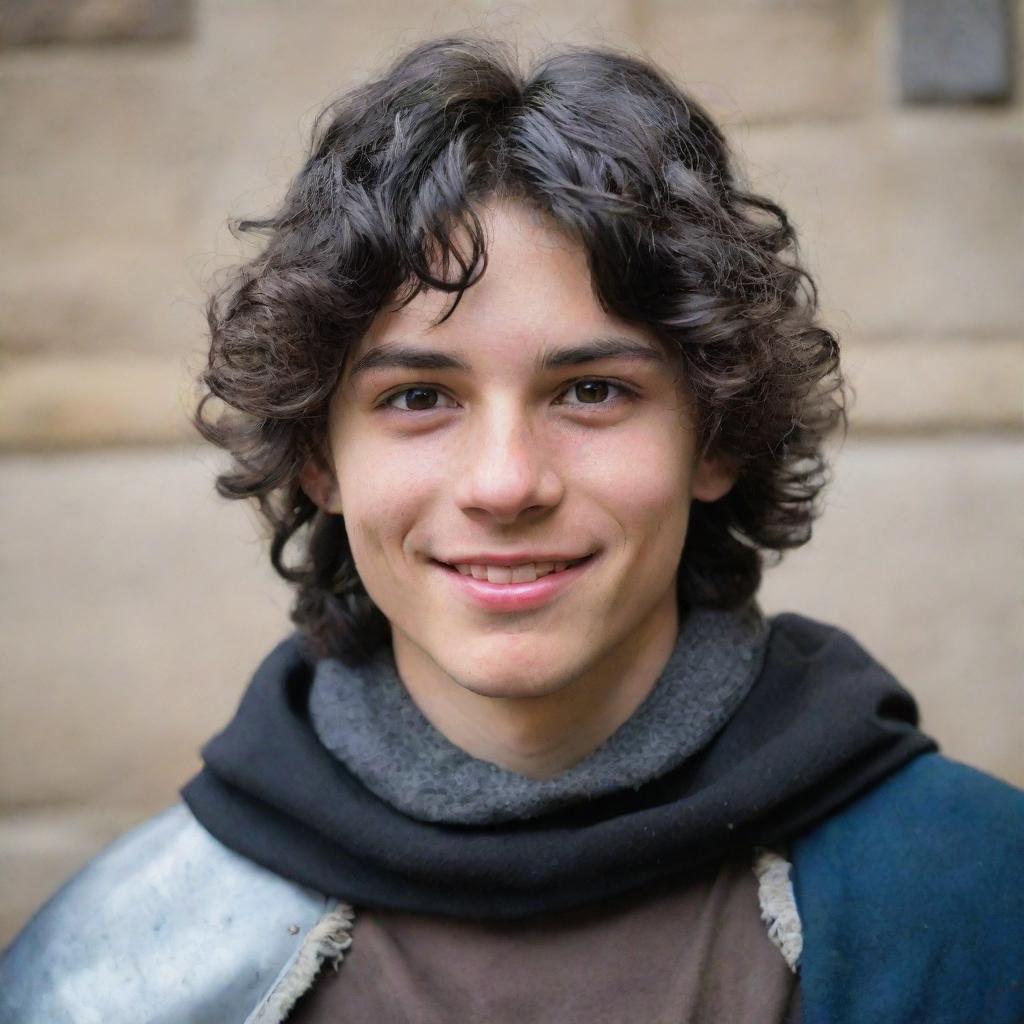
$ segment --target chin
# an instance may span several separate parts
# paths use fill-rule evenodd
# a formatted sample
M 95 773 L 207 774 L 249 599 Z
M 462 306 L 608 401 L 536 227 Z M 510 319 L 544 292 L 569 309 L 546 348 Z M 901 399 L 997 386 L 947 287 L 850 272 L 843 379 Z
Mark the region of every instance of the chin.
M 518 663 L 507 656 L 497 659 L 501 664 L 495 665 L 496 660 L 492 655 L 486 658 L 461 660 L 457 663 L 439 662 L 440 666 L 451 679 L 463 688 L 478 695 L 493 698 L 514 699 L 544 697 L 557 692 L 569 685 L 581 674 L 581 669 L 568 663 L 563 656 L 553 660 L 534 657 L 529 664 Z

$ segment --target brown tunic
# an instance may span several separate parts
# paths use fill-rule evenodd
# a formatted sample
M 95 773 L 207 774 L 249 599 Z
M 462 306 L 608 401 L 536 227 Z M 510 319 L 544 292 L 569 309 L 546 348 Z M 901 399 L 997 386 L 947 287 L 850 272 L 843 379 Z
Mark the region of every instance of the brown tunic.
M 391 911 L 358 911 L 352 946 L 337 972 L 327 968 L 288 1018 L 289 1024 L 447 1024 L 479 1021 L 488 1024 L 575 1024 L 673 1024 L 715 1022 L 754 1024 L 786 1024 L 799 1020 L 797 981 L 761 923 L 756 881 L 749 860 L 728 861 L 717 869 L 584 908 L 539 915 L 521 921 L 479 922 Z

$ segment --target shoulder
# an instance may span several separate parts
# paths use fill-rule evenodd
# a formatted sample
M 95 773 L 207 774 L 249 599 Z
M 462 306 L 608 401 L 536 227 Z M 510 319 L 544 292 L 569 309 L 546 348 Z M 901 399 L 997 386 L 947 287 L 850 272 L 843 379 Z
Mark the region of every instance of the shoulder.
M 201 1021 L 245 1020 L 329 906 L 325 897 L 285 880 L 228 850 L 210 836 L 183 805 L 176 805 L 119 839 L 55 894 L 24 929 L 0 961 L 0 1022 L 25 1024 L 101 1020 L 109 1024 L 150 1018 L 148 1007 L 159 1019 Z
M 801 972 L 806 1024 L 883 1019 L 889 1021 L 927 1020 L 936 1024 L 964 1024 L 978 1020 L 1012 1023 L 1024 1018 L 1024 888 L 1024 793 L 1005 783 L 934 753 L 920 756 L 798 840 L 793 846 L 794 886 L 805 938 Z
M 851 634 L 838 626 L 793 612 L 780 612 L 769 617 L 769 641 L 777 657 L 803 661 L 823 658 L 831 660 L 838 658 L 841 662 L 856 665 L 863 663 L 877 666 L 877 662 Z

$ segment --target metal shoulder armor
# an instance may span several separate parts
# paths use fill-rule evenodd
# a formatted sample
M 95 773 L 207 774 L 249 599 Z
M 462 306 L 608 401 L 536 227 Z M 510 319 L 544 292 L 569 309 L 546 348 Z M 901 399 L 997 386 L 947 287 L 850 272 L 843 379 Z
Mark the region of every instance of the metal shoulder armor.
M 318 924 L 331 915 L 334 901 L 280 877 L 225 848 L 202 828 L 184 805 L 176 805 L 117 840 L 53 896 L 28 924 L 0 960 L 0 1024 L 140 1024 L 230 1024 L 274 1018 L 264 1012 L 282 978 L 288 975 Z

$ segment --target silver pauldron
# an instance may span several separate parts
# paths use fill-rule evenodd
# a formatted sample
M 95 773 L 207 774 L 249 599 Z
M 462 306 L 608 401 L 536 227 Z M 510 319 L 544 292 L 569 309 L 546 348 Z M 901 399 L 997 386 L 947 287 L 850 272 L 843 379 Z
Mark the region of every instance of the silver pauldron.
M 0 1024 L 232 1024 L 270 1024 L 283 1019 L 298 996 L 311 982 L 325 956 L 339 957 L 348 942 L 352 914 L 347 907 L 275 875 L 222 846 L 199 825 L 185 806 L 179 803 L 118 840 L 61 889 L 35 916 L 0 960 Z

